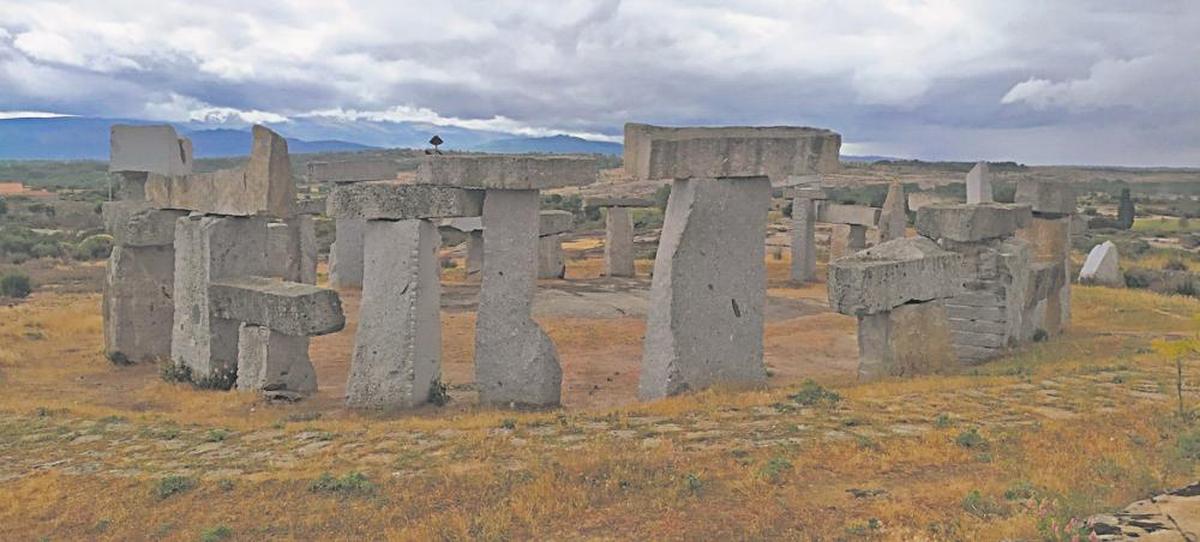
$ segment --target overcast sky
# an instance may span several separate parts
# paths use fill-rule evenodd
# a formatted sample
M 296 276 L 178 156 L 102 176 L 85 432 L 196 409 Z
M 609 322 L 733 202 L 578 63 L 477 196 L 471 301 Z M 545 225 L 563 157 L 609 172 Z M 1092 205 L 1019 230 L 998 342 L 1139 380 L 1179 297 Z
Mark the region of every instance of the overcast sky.
M 424 121 L 537 135 L 560 132 L 618 141 L 624 121 L 685 125 L 792 124 L 828 127 L 843 134 L 846 154 L 878 154 L 936 159 L 1011 159 L 1028 162 L 1200 166 L 1200 0 L 712 0 L 378 0 L 285 2 L 141 0 L 70 1 L 0 0 L 0 118 L 18 111 L 169 120 L 281 121 L 305 117 Z

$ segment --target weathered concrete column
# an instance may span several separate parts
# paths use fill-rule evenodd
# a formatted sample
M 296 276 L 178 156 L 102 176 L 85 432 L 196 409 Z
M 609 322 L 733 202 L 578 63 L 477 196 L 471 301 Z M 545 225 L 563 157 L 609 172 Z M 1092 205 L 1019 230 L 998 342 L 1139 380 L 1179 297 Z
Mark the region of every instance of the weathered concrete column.
M 439 186 L 368 182 L 344 186 L 329 197 L 328 213 L 335 218 L 361 218 L 366 220 L 364 278 L 360 315 L 347 391 L 347 404 L 353 407 L 409 408 L 427 402 L 441 375 L 440 292 L 437 252 L 442 241 L 433 218 L 476 216 L 481 212 L 482 192 Z
M 909 376 L 943 371 L 955 366 L 956 356 L 952 347 L 951 330 L 943 300 L 962 292 L 961 257 L 941 249 L 927 238 L 895 239 L 831 263 L 828 284 L 830 307 L 840 313 L 858 317 L 859 363 L 859 380 L 868 380 L 886 376 Z
M 538 266 L 538 279 L 560 279 L 565 277 L 565 263 L 561 244 L 562 234 L 570 230 L 573 226 L 573 215 L 566 211 L 540 211 L 539 217 Z
M 236 388 L 240 390 L 265 391 L 289 391 L 309 394 L 317 389 L 317 377 L 309 356 L 310 337 L 284 335 L 264 326 L 242 323 L 238 332 L 238 355 Z
M 289 281 L 311 284 L 316 284 L 316 269 L 317 265 L 315 227 L 312 215 L 295 215 L 283 222 L 268 223 L 268 263 L 271 269 L 270 275 Z
M 888 193 L 880 213 L 879 228 L 879 242 L 881 243 L 905 237 L 907 224 L 907 199 L 902 184 L 893 181 L 889 187 Z
M 815 224 L 817 216 L 816 203 L 825 198 L 824 192 L 818 189 L 791 189 L 784 192 L 785 197 L 791 197 L 792 202 L 791 281 L 798 283 L 802 283 L 816 280 L 816 257 L 817 249 L 815 237 Z
M 988 162 L 978 162 L 968 174 L 966 180 L 967 204 L 991 203 L 994 201 Z
M 641 399 L 653 399 L 723 383 L 761 384 L 767 376 L 762 361 L 765 297 L 765 249 L 763 241 L 771 191 L 769 179 L 762 177 L 677 180 L 673 182 L 653 274 L 639 392 Z
M 1033 260 L 1039 264 L 1061 267 L 1061 277 L 1053 277 L 1052 289 L 1047 290 L 1045 285 L 1034 289 L 1044 297 L 1037 299 L 1031 299 L 1033 315 L 1047 333 L 1056 334 L 1064 330 L 1070 321 L 1070 244 L 1072 217 L 1076 210 L 1076 196 L 1069 184 L 1031 180 L 1024 180 L 1018 183 L 1015 200 L 1019 203 L 1031 205 L 1033 217 L 1030 225 L 1018 231 L 1017 235 L 1031 244 L 1033 251 Z
M 329 258 L 330 280 L 330 285 L 335 288 L 361 288 L 363 283 L 364 238 L 366 226 L 366 220 L 355 218 L 341 218 L 335 220 L 335 240 L 331 245 Z
M 484 253 L 484 238 L 482 230 L 475 230 L 468 233 L 466 265 L 467 279 L 471 281 L 477 281 L 481 279 L 482 273 Z
M 633 277 L 636 273 L 634 258 L 633 236 L 634 226 L 632 216 L 627 207 L 608 207 L 605 218 L 606 230 L 604 254 L 605 275 L 613 277 Z
M 420 165 L 418 183 L 487 190 L 483 205 L 484 263 L 476 320 L 475 353 L 475 378 L 481 404 L 510 406 L 556 406 L 560 402 L 562 374 L 554 344 L 532 318 L 532 302 L 536 287 L 539 234 L 548 233 L 538 212 L 540 189 L 591 184 L 598 178 L 598 164 L 595 159 L 573 157 L 477 156 L 430 156 Z

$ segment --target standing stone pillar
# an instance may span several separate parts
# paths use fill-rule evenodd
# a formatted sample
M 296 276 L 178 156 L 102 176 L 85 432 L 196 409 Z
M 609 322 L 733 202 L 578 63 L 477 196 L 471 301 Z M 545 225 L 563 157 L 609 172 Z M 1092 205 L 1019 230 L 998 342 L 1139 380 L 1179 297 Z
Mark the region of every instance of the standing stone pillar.
M 536 288 L 539 235 L 548 232 L 539 211 L 539 189 L 590 184 L 598 177 L 598 165 L 595 159 L 570 157 L 486 156 L 430 156 L 420 165 L 418 183 L 486 190 L 483 206 L 484 263 L 476 320 L 475 361 L 476 386 L 481 404 L 538 407 L 555 406 L 560 403 L 562 374 L 553 342 L 532 318 L 532 303 Z
M 991 203 L 994 201 L 988 162 L 978 162 L 968 174 L 966 180 L 967 204 Z
M 364 273 L 362 300 L 347 392 L 347 405 L 354 407 L 410 408 L 428 402 L 441 374 L 440 296 L 438 251 L 441 241 L 434 219 L 480 215 L 482 192 L 448 187 L 377 182 L 365 182 L 343 187 L 329 196 L 328 213 L 337 219 L 358 218 L 366 221 Z
M 1043 299 L 1030 300 L 1045 306 L 1033 308 L 1047 333 L 1056 334 L 1064 330 L 1070 320 L 1070 258 L 1072 217 L 1076 210 L 1076 197 L 1074 192 L 1067 184 L 1032 180 L 1024 180 L 1018 183 L 1015 199 L 1017 203 L 1030 205 L 1032 210 L 1032 220 L 1029 226 L 1018 231 L 1017 236 L 1031 243 L 1034 261 L 1040 266 L 1054 266 L 1060 276 L 1052 277 L 1050 284 L 1037 284 L 1035 290 L 1046 295 Z
M 538 266 L 538 279 L 562 279 L 565 275 L 565 263 L 562 248 L 562 234 L 571 230 L 573 226 L 573 215 L 566 211 L 541 211 L 539 215 Z
M 335 219 L 335 241 L 331 244 L 329 260 L 330 278 L 330 286 L 336 288 L 361 288 L 363 281 L 363 256 L 366 221 L 362 219 L 352 218 Z
M 879 225 L 881 209 L 866 206 L 837 204 L 823 201 L 818 210 L 817 221 L 834 224 L 831 231 L 830 252 L 830 261 L 861 251 L 867 247 L 867 228 Z
M 816 276 L 816 254 L 815 225 L 817 214 L 815 207 L 817 201 L 824 199 L 824 192 L 818 189 L 793 189 L 785 192 L 785 197 L 791 197 L 792 201 L 791 280 L 797 283 L 803 283 L 815 280 Z
M 696 178 L 673 181 L 653 274 L 639 392 L 641 399 L 652 399 L 704 388 L 723 382 L 760 384 L 767 380 L 762 358 L 766 277 L 764 237 L 771 190 L 767 177 L 707 179 Z
M 888 193 L 880 213 L 879 228 L 879 242 L 881 243 L 905 237 L 907 225 L 907 203 L 903 185 L 898 182 L 893 182 L 889 187 Z
M 656 203 L 652 200 L 639 198 L 609 197 L 592 197 L 585 199 L 583 204 L 585 208 L 605 208 L 606 235 L 604 249 L 604 275 L 612 277 L 631 277 L 636 276 L 634 242 L 634 224 L 630 208 L 651 207 Z
M 468 234 L 466 265 L 467 279 L 470 281 L 477 281 L 481 279 L 481 274 L 483 266 L 484 250 L 484 237 L 482 229 L 470 231 Z

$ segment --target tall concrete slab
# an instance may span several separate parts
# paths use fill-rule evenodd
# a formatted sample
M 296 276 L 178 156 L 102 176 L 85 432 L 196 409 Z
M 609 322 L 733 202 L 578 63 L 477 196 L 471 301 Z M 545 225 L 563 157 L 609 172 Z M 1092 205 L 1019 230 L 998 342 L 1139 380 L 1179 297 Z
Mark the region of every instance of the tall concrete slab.
M 237 365 L 239 322 L 213 316 L 210 309 L 210 284 L 221 279 L 242 276 L 260 276 L 266 274 L 267 228 L 264 218 L 209 216 L 194 214 L 177 221 L 175 239 L 174 319 L 171 346 L 171 359 L 176 366 L 190 370 L 192 379 L 198 383 L 221 382 L 233 375 Z
M 317 390 L 317 375 L 309 357 L 309 337 L 286 335 L 264 326 L 242 323 L 238 332 L 238 355 L 236 389 L 251 391 L 286 391 L 309 393 Z
M 765 292 L 764 235 L 771 188 L 768 178 L 676 180 L 673 184 L 656 259 L 650 295 L 650 304 L 638 395 L 644 399 L 653 399 L 708 387 L 718 383 L 761 384 L 767 379 L 763 361 L 763 327 Z
M 858 374 L 860 382 L 885 377 L 901 377 L 950 371 L 957 367 L 956 355 L 951 342 L 951 333 L 945 306 L 941 300 L 901 305 L 889 311 L 859 316 L 858 341 L 860 348 Z
M 564 279 L 566 269 L 560 233 L 538 237 L 538 279 Z
M 905 237 L 907 224 L 907 201 L 904 190 L 903 185 L 898 182 L 893 182 L 889 187 L 888 193 L 880 213 L 879 226 L 879 242 L 881 243 Z
M 121 364 L 170 359 L 171 342 L 174 313 L 173 293 L 174 283 L 174 249 L 172 245 L 154 246 L 130 246 L 117 244 L 109 257 L 105 278 L 102 302 L 103 326 L 106 356 L 112 361 Z
M 478 306 L 475 342 L 475 376 L 481 404 L 546 407 L 559 405 L 562 374 L 554 344 L 532 318 L 532 302 L 536 286 L 539 224 L 539 198 L 537 190 L 489 190 L 483 204 L 484 246 L 483 274 Z
M 989 167 L 987 162 L 978 162 L 968 174 L 966 180 L 967 204 L 971 204 L 990 203 L 994 202 L 993 192 L 990 175 Z
M 340 218 L 335 220 L 335 240 L 330 247 L 329 260 L 329 271 L 330 285 L 334 288 L 361 288 L 363 283 L 364 239 L 366 227 L 366 220 L 361 218 Z
M 627 207 L 609 207 L 605 214 L 606 232 L 604 252 L 604 268 L 606 276 L 615 277 L 632 277 L 636 274 L 634 258 L 634 225 L 631 213 Z
M 113 125 L 110 129 L 110 149 L 109 172 L 133 172 L 154 173 L 162 175 L 184 175 L 192 172 L 191 142 L 185 138 L 179 138 L 171 125 Z
M 412 219 L 399 221 L 375 220 L 368 221 L 365 239 L 366 252 L 362 301 L 347 391 L 347 404 L 353 407 L 409 408 L 428 402 L 433 384 L 440 380 L 441 335 L 439 314 L 440 292 L 437 252 L 440 242 L 437 226 L 428 220 Z
M 792 200 L 792 242 L 791 249 L 792 257 L 790 274 L 792 282 L 803 283 L 815 280 L 816 276 L 816 256 L 815 223 L 816 213 L 813 199 L 798 197 Z

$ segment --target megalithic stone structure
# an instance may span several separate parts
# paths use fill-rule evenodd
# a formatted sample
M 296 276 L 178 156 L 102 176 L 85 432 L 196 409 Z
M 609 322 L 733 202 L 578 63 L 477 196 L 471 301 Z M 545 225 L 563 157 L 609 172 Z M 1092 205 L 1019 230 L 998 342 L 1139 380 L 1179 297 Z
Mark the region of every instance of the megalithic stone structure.
M 815 225 L 817 213 L 816 204 L 826 198 L 825 192 L 818 188 L 796 188 L 784 190 L 783 196 L 791 200 L 792 218 L 791 262 L 790 277 L 793 282 L 802 284 L 816 279 L 816 254 Z
M 1016 237 L 1017 230 L 1028 226 L 1033 218 L 1029 205 L 992 204 L 929 205 L 919 209 L 916 223 L 918 234 L 936 241 L 944 249 L 962 256 L 966 291 L 946 300 L 954 347 L 960 361 L 966 363 L 979 363 L 998 356 L 1025 339 L 1027 327 L 1024 321 L 1030 285 L 1031 251 L 1029 243 Z
M 907 210 L 907 200 L 903 186 L 898 182 L 894 182 L 889 185 L 889 190 L 880 213 L 879 226 L 879 242 L 881 243 L 905 237 L 908 219 Z
M 764 241 L 772 178 L 781 182 L 791 176 L 836 171 L 840 136 L 831 131 L 807 128 L 669 128 L 626 124 L 625 171 L 638 180 L 673 179 L 655 266 L 638 396 L 650 400 L 721 383 L 760 384 L 767 380 L 762 358 L 765 297 Z
M 591 184 L 598 179 L 598 164 L 596 159 L 577 157 L 479 156 L 428 156 L 418 171 L 418 183 L 486 190 L 482 215 L 485 242 L 482 280 L 477 313 L 475 345 L 475 373 L 480 402 L 489 405 L 545 407 L 559 405 L 561 398 L 561 369 L 554 344 L 532 318 L 532 303 L 536 285 L 540 219 L 538 210 L 540 189 Z
M 442 221 L 442 226 L 467 234 L 466 277 L 467 281 L 472 282 L 480 280 L 483 262 L 483 251 L 484 245 L 482 221 L 480 217 L 450 218 Z
M 574 216 L 567 211 L 540 211 L 539 217 L 538 279 L 564 279 L 566 270 L 562 247 L 562 234 L 569 232 L 573 227 Z
M 994 202 L 989 167 L 988 162 L 978 162 L 968 174 L 966 180 L 967 204 L 971 204 L 990 203 Z
M 366 228 L 366 221 L 359 218 L 335 219 L 335 239 L 330 248 L 329 257 L 329 284 L 335 288 L 361 288 L 363 284 L 364 262 L 364 244 Z M 359 182 L 395 180 L 401 171 L 401 165 L 396 161 L 384 158 L 324 162 L 308 162 L 307 167 L 307 176 L 310 182 L 333 183 L 332 191 L 340 185 Z
M 1076 196 L 1074 190 L 1066 183 L 1031 180 L 1023 180 L 1018 183 L 1015 199 L 1017 203 L 1030 205 L 1032 210 L 1032 220 L 1029 226 L 1018 231 L 1017 236 L 1031 243 L 1034 266 L 1040 268 L 1052 268 L 1061 276 L 1049 277 L 1049 271 L 1043 269 L 1033 276 L 1035 280 L 1050 281 L 1034 283 L 1036 287 L 1030 290 L 1040 296 L 1028 300 L 1027 334 L 1030 338 L 1039 328 L 1050 334 L 1058 334 L 1066 328 L 1070 320 L 1070 258 L 1072 219 L 1076 211 Z
M 604 275 L 612 277 L 631 277 L 636 276 L 634 246 L 634 224 L 630 209 L 650 207 L 655 204 L 653 200 L 638 198 L 600 197 L 591 197 L 584 200 L 584 208 L 601 208 L 605 210 L 606 235 L 604 253 Z
M 829 260 L 833 261 L 844 256 L 857 252 L 866 248 L 867 244 L 867 229 L 879 225 L 881 209 L 868 206 L 840 204 L 824 201 L 818 204 L 817 221 L 834 225 L 831 235 Z
M 109 258 L 103 290 L 102 307 L 106 357 L 116 363 L 130 363 L 170 358 L 173 316 L 174 244 L 175 221 L 186 212 L 158 209 L 145 202 L 145 184 L 149 174 L 185 174 L 191 172 L 192 163 L 191 142 L 185 138 L 179 138 L 171 126 L 131 126 L 115 125 L 110 132 L 110 172 L 118 178 L 117 197 L 123 201 L 107 202 L 101 206 L 105 227 L 114 239 L 114 248 Z
M 353 407 L 409 408 L 428 402 L 441 376 L 440 291 L 437 252 L 441 240 L 434 219 L 477 216 L 481 213 L 483 192 L 438 186 L 402 184 L 391 182 L 366 182 L 337 186 L 329 197 L 328 214 L 336 219 L 362 219 L 366 223 L 363 295 L 347 393 L 347 404 Z
M 886 376 L 907 376 L 945 371 L 958 365 L 951 341 L 951 329 L 943 300 L 964 292 L 961 256 L 943 250 L 927 238 L 894 239 L 830 263 L 828 286 L 830 306 L 837 312 L 858 317 L 859 363 L 859 380 L 868 380 Z
M 268 223 L 268 261 L 270 268 L 269 275 L 289 281 L 315 285 L 317 280 L 317 271 L 318 259 L 314 215 L 322 213 L 325 205 L 324 200 L 305 200 L 298 202 L 293 216 L 281 222 Z

